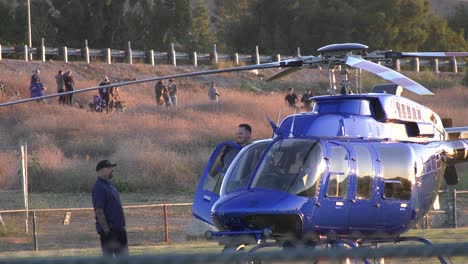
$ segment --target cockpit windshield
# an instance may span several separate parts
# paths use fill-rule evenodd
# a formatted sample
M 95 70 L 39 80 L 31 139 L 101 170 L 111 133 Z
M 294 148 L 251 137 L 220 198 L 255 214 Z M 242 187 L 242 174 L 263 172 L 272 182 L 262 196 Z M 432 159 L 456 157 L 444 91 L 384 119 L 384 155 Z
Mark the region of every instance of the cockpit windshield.
M 323 158 L 323 149 L 319 141 L 310 139 L 287 139 L 278 142 L 270 148 L 253 179 L 251 188 L 264 188 L 282 191 L 301 196 L 314 197 L 318 196 L 320 180 L 324 170 L 325 166 Z

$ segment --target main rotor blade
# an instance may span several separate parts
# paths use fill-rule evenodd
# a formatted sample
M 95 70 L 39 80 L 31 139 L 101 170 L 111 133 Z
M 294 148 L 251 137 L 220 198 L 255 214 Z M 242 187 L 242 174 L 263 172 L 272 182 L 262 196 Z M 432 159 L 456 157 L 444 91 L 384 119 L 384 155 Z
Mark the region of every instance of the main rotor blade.
M 418 83 L 403 75 L 393 70 L 383 66 L 361 58 L 361 57 L 352 56 L 348 56 L 345 63 L 349 66 L 355 68 L 361 69 L 374 74 L 382 78 L 392 82 L 399 85 L 412 92 L 421 95 L 433 95 L 433 93 Z
M 401 52 L 402 57 L 459 57 L 468 56 L 468 52 Z
M 124 82 L 109 84 L 109 85 L 90 87 L 72 91 L 41 96 L 41 97 L 28 98 L 4 103 L 0 103 L 0 107 L 24 103 L 33 101 L 61 96 L 69 94 L 74 94 L 86 92 L 96 90 L 103 88 L 115 87 L 155 81 L 168 79 L 172 79 L 195 76 L 204 75 L 215 74 L 219 73 L 241 71 L 258 69 L 262 69 L 282 67 L 297 67 L 299 61 L 291 59 L 279 62 L 267 63 L 256 65 L 251 65 L 228 68 L 224 69 L 210 70 L 195 72 L 163 76 L 150 78 Z M 302 65 L 302 61 L 300 61 L 300 65 Z
M 290 68 L 279 73 L 271 77 L 266 80 L 267 82 L 279 79 L 284 77 L 297 71 L 299 71 L 303 68 L 296 67 L 294 68 Z

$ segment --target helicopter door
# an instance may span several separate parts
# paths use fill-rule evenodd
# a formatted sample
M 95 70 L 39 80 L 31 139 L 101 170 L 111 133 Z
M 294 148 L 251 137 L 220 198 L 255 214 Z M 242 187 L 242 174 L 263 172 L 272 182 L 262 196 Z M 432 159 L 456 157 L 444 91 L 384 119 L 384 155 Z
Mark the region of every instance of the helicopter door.
M 353 165 L 355 173 L 355 175 L 352 179 L 352 187 L 350 188 L 351 200 L 350 198 L 351 204 L 349 222 L 350 229 L 358 229 L 362 230 L 369 229 L 375 229 L 376 222 L 379 208 L 376 206 L 378 203 L 378 196 L 375 192 L 379 191 L 374 187 L 378 184 L 374 180 L 374 175 L 378 175 L 378 166 L 374 166 L 374 161 L 378 160 L 376 154 L 370 144 L 351 144 L 354 151 Z
M 340 145 L 333 143 L 327 143 L 327 152 L 326 156 L 328 160 L 328 173 L 325 180 L 323 189 L 321 187 L 321 194 L 318 199 L 318 205 L 315 212 L 318 226 L 322 228 L 335 228 L 346 227 L 348 223 L 348 214 L 350 203 L 348 199 L 349 194 L 349 175 L 350 167 L 349 160 L 350 154 L 346 145 Z
M 232 161 L 242 148 L 241 146 L 233 142 L 223 142 L 216 147 L 211 156 L 206 166 L 200 179 L 194 199 L 192 208 L 192 212 L 195 217 L 213 225 L 211 218 L 211 209 L 214 203 L 219 199 L 220 189 L 226 171 Z

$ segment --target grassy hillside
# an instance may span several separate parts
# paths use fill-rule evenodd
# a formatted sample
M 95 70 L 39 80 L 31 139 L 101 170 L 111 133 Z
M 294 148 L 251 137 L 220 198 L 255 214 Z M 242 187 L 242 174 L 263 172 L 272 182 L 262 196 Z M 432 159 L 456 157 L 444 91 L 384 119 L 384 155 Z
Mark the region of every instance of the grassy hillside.
M 30 190 L 34 192 L 88 192 L 95 178 L 95 163 L 101 159 L 109 159 L 119 164 L 116 170 L 116 183 L 125 191 L 152 191 L 169 192 L 185 190 L 194 191 L 199 176 L 214 146 L 221 141 L 233 139 L 238 123 L 249 123 L 253 125 L 255 139 L 270 137 L 271 131 L 265 119 L 266 114 L 274 119 L 291 114 L 291 110 L 283 105 L 284 91 L 291 86 L 301 89 L 312 87 L 316 94 L 323 92 L 327 82 L 326 73 L 315 70 L 304 70 L 279 82 L 266 83 L 261 80 L 275 73 L 279 70 L 266 70 L 257 75 L 250 72 L 223 74 L 176 80 L 179 85 L 179 107 L 175 109 L 156 108 L 152 83 L 123 87 L 119 91 L 129 105 L 126 112 L 109 114 L 92 112 L 85 108 L 58 105 L 57 99 L 49 99 L 46 105 L 34 102 L 15 106 L 0 108 L 0 146 L 17 146 L 20 140 L 27 140 L 29 149 L 29 164 Z M 97 85 L 105 73 L 114 81 L 153 77 L 197 70 L 189 66 L 180 67 L 118 64 L 108 65 L 101 63 L 86 64 L 77 62 L 66 65 L 60 62 L 38 62 L 26 63 L 21 61 L 3 60 L 0 64 L 0 78 L 7 86 L 7 94 L 0 98 L 0 102 L 11 100 L 19 93 L 21 98 L 27 97 L 30 76 L 35 68 L 41 68 L 41 78 L 48 88 L 47 93 L 56 92 L 54 76 L 59 69 L 70 69 L 74 72 L 78 89 Z M 443 116 L 452 116 L 456 125 L 466 125 L 468 94 L 467 89 L 457 85 L 462 76 L 429 77 L 433 73 L 421 73 L 413 78 L 424 80 L 435 85 L 435 98 L 411 96 L 416 100 L 427 105 Z M 0 151 L 0 188 L 16 188 L 19 184 L 19 177 L 15 177 L 19 164 L 18 157 L 7 151 Z M 221 95 L 219 105 L 213 105 L 208 101 L 207 86 L 212 79 L 218 83 Z M 76 96 L 77 103 L 86 107 L 95 93 L 84 93 Z M 449 83 L 455 87 L 441 89 L 444 83 Z M 365 83 L 374 82 L 374 78 L 366 76 Z

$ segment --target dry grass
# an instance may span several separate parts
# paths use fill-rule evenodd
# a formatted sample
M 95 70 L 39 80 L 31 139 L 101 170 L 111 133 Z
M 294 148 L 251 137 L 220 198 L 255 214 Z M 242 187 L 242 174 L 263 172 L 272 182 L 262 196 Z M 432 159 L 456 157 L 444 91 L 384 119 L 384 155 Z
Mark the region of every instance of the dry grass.
M 319 85 L 325 81 L 324 76 L 315 70 L 307 70 L 273 84 L 262 84 L 261 79 L 275 74 L 278 70 L 268 70 L 258 75 L 247 72 L 188 78 L 178 80 L 180 91 L 178 98 L 180 106 L 176 109 L 155 106 L 153 83 L 139 84 L 131 87 L 120 87 L 121 94 L 128 104 L 127 112 L 107 114 L 91 112 L 86 109 L 58 105 L 56 99 L 49 99 L 47 106 L 33 102 L 22 105 L 0 108 L 0 145 L 17 145 L 20 139 L 28 140 L 30 154 L 30 174 L 31 190 L 52 192 L 89 191 L 94 179 L 94 167 L 97 161 L 104 158 L 116 161 L 119 165 L 116 171 L 120 184 L 130 190 L 194 190 L 201 172 L 214 146 L 221 141 L 232 139 L 238 123 L 249 123 L 253 125 L 255 139 L 271 137 L 271 129 L 266 121 L 266 115 L 276 120 L 279 114 L 282 118 L 292 113 L 283 103 L 283 90 L 290 86 L 305 87 L 315 83 Z M 27 86 L 32 70 L 38 67 L 42 69 L 41 78 L 49 88 L 47 93 L 55 93 L 54 76 L 59 69 L 65 68 L 74 70 L 77 89 L 97 85 L 104 74 L 108 75 L 114 80 L 138 79 L 196 70 L 190 66 L 182 67 L 137 65 L 133 66 L 122 64 L 107 65 L 100 63 L 88 65 L 81 63 L 65 65 L 61 62 L 31 63 L 3 60 L 0 64 L 0 79 L 6 84 L 8 95 L 0 101 L 10 100 L 18 89 L 23 98 L 28 96 Z M 466 124 L 467 89 L 459 87 L 438 91 L 436 98 L 416 98 L 444 116 L 451 114 L 456 125 Z M 207 85 L 212 79 L 218 83 L 221 95 L 219 104 L 215 105 L 208 102 Z M 77 103 L 84 105 L 91 101 L 92 93 L 76 95 Z M 0 175 L 6 170 L 13 170 L 0 158 Z M 267 89 L 269 93 L 252 93 L 244 90 Z M 7 185 L 0 176 L 0 188 Z
M 0 143 L 16 144 L 21 138 L 28 141 L 30 152 L 30 179 L 32 191 L 80 191 L 89 190 L 94 178 L 94 164 L 101 159 L 108 158 L 120 164 L 115 173 L 121 178 L 121 183 L 133 188 L 151 190 L 183 189 L 192 190 L 195 185 L 212 148 L 220 141 L 232 139 L 239 123 L 253 123 L 255 138 L 269 137 L 271 133 L 265 118 L 266 114 L 275 118 L 279 111 L 278 102 L 282 102 L 282 96 L 255 95 L 231 89 L 232 87 L 220 85 L 221 100 L 217 106 L 208 101 L 206 86 L 207 81 L 202 80 L 198 82 L 188 79 L 179 81 L 180 93 L 178 98 L 180 107 L 176 109 L 156 108 L 154 100 L 153 84 L 141 84 L 133 89 L 121 88 L 121 93 L 129 105 L 127 112 L 108 114 L 91 112 L 84 109 L 58 105 L 54 99 L 50 99 L 48 105 L 33 103 L 0 109 L 0 129 L 8 139 Z M 136 75 L 154 74 L 154 68 L 113 65 L 111 72 L 114 79 L 132 79 Z M 96 85 L 103 73 L 90 72 L 89 66 L 84 66 L 82 71 L 75 65 L 69 65 L 75 73 L 78 88 Z M 10 92 L 18 90 L 23 95 L 28 93 L 25 86 L 16 83 L 29 83 L 29 70 L 18 74 L 14 81 L 10 75 L 0 76 L 5 83 Z M 48 93 L 53 92 L 53 79 L 54 69 L 48 69 L 51 73 L 42 70 L 41 78 L 49 87 Z M 86 104 L 91 99 L 92 94 L 83 94 L 76 97 L 79 104 Z M 155 75 L 163 75 L 175 70 L 162 67 Z M 41 65 L 41 69 L 46 66 L 50 68 L 63 66 L 58 63 L 50 65 Z M 92 77 L 88 80 L 80 79 L 87 74 Z M 288 113 L 283 108 L 283 115 Z

